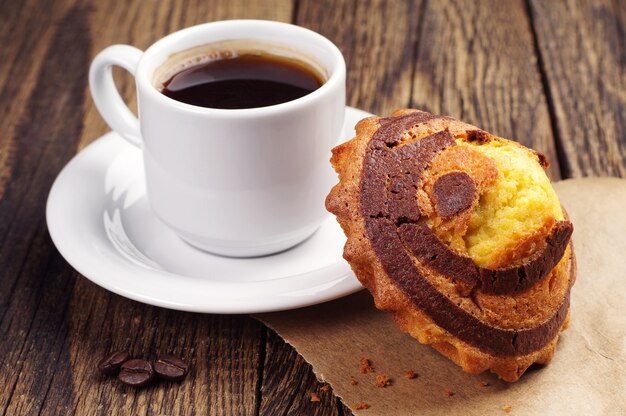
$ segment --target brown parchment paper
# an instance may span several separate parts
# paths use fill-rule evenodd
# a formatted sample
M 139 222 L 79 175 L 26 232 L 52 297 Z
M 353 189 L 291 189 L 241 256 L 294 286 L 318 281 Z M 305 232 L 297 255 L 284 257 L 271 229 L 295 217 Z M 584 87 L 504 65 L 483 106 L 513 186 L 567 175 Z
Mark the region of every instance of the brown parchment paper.
M 578 275 L 571 299 L 572 323 L 561 336 L 551 365 L 528 371 L 518 382 L 510 384 L 499 380 L 491 374 L 469 375 L 435 351 L 399 331 L 388 314 L 375 310 L 369 294 L 365 291 L 328 303 L 298 310 L 256 316 L 291 344 L 311 364 L 318 378 L 331 384 L 333 390 L 354 413 L 360 415 L 476 415 L 507 414 L 502 407 L 509 405 L 513 415 L 626 415 L 626 180 L 611 178 L 588 178 L 557 182 L 555 187 L 574 224 L 574 242 L 578 265 Z M 361 374 L 359 370 L 360 357 L 369 357 L 376 371 L 372 374 Z M 392 385 L 385 388 L 375 387 L 375 376 L 382 373 L 392 378 Z M 406 379 L 403 373 L 411 369 L 420 375 L 414 379 Z M 367 410 L 355 410 L 358 402 L 365 402 L 371 406 Z M 358 381 L 357 385 L 351 385 L 351 376 Z M 491 384 L 485 387 L 480 386 L 482 380 Z M 455 393 L 449 397 L 445 390 Z

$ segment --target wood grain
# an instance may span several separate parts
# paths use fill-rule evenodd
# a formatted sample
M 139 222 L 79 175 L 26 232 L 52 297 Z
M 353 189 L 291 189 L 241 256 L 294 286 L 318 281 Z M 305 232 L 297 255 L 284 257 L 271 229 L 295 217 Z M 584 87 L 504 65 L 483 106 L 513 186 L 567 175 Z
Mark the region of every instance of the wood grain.
M 341 415 L 340 402 L 332 393 L 329 386 L 327 391 L 321 390 L 326 384 L 318 381 L 311 370 L 311 366 L 291 347 L 285 348 L 285 341 L 272 331 L 268 330 L 263 383 L 261 387 L 262 399 L 260 406 L 260 415 Z M 311 401 L 311 393 L 316 393 L 321 401 Z
M 338 46 L 344 55 L 348 69 L 347 78 L 347 100 L 348 104 L 376 114 L 389 114 L 393 109 L 409 106 L 418 25 L 421 17 L 422 1 L 398 1 L 390 2 L 382 0 L 362 1 L 300 1 L 296 20 L 298 24 L 312 29 L 326 36 Z
M 202 414 L 255 414 L 260 400 L 257 379 L 265 346 L 261 343 L 265 329 L 252 318 L 186 314 L 143 305 L 111 294 L 78 276 L 56 251 L 47 234 L 44 218 L 45 201 L 53 178 L 78 149 L 108 130 L 97 114 L 87 91 L 87 71 L 91 60 L 98 50 L 111 43 L 129 43 L 144 47 L 172 30 L 200 22 L 228 17 L 257 17 L 288 21 L 291 17 L 292 2 L 233 2 L 190 4 L 163 2 L 148 12 L 142 2 L 86 3 L 75 5 L 70 1 L 40 2 L 33 1 L 18 8 L 0 5 L 7 24 L 2 26 L 0 42 L 15 47 L 1 50 L 10 65 L 2 65 L 0 72 L 2 123 L 0 162 L 0 236 L 1 240 L 0 259 L 3 269 L 0 290 L 0 404 L 1 414 L 188 414 L 193 411 Z M 158 352 L 181 354 L 192 362 L 192 373 L 186 383 L 158 386 L 139 391 L 125 388 L 113 380 L 99 378 L 93 364 L 109 350 L 128 346 L 137 355 L 153 358 Z M 129 76 L 122 74 L 120 85 L 126 98 L 134 102 L 134 86 Z M 16 33 L 21 35 L 15 43 L 10 39 Z M 194 13 L 185 12 L 192 5 Z
M 566 177 L 578 177 L 588 175 L 626 176 L 626 2 L 606 0 L 598 1 L 584 1 L 530 2 L 536 37 L 549 94 L 552 103 L 554 120 Z
M 82 128 L 82 116 L 80 109 L 85 98 L 83 85 L 87 81 L 82 68 L 89 63 L 89 38 L 85 36 L 84 14 L 82 8 L 73 8 L 57 23 L 72 28 L 53 32 L 47 54 L 42 55 L 41 69 L 30 96 L 23 106 L 23 113 L 14 130 L 16 136 L 2 142 L 14 148 L 15 156 L 11 164 L 11 179 L 3 194 L 0 203 L 0 236 L 2 243 L 0 250 L 0 266 L 4 272 L 0 285 L 0 332 L 4 341 L 0 345 L 0 367 L 2 371 L 0 387 L 0 408 L 7 414 L 30 414 L 38 412 L 43 401 L 63 340 L 60 336 L 64 324 L 63 315 L 74 281 L 74 273 L 60 257 L 50 242 L 45 226 L 44 211 L 46 196 L 55 175 L 74 153 L 73 149 Z M 79 45 L 77 52 L 66 58 L 55 51 Z M 64 85 L 65 77 L 71 73 L 64 67 L 69 64 L 74 69 L 71 74 L 77 81 L 72 85 Z M 66 87 L 57 89 L 58 84 Z
M 133 302 L 101 289 L 76 273 L 58 254 L 47 233 L 44 214 L 47 194 L 57 173 L 77 151 L 109 130 L 94 106 L 86 86 L 89 63 L 100 49 L 118 42 L 144 48 L 168 33 L 190 25 L 227 18 L 255 18 L 294 22 L 322 33 L 341 47 L 348 66 L 348 104 L 383 115 L 399 107 L 413 106 L 460 117 L 506 137 L 513 137 L 549 155 L 553 177 L 626 173 L 626 4 L 617 1 L 501 2 L 422 1 L 292 0 L 172 0 L 166 1 L 26 0 L 19 2 L 0 2 L 0 151 L 0 385 L 0 415 L 63 414 L 270 414 L 346 415 L 350 413 L 314 376 L 309 365 L 274 333 L 247 316 L 202 315 L 170 311 Z M 134 355 L 152 358 L 163 352 L 178 354 L 191 361 L 191 373 L 184 383 L 159 384 L 136 392 L 96 373 L 94 363 L 108 351 L 129 347 Z M 133 77 L 121 70 L 115 72 L 117 83 L 132 108 L 136 106 Z M 320 395 L 321 402 L 310 402 L 312 390 Z
M 84 279 L 79 279 L 76 285 L 86 296 L 73 296 L 67 312 L 67 340 L 61 354 L 72 358 L 56 369 L 42 413 L 46 414 L 91 413 L 95 410 L 102 414 L 159 414 L 175 415 L 192 413 L 217 415 L 228 414 L 255 414 L 257 371 L 259 364 L 260 339 L 264 328 L 256 322 L 246 317 L 191 314 L 157 308 L 137 303 L 106 292 Z M 125 387 L 114 378 L 101 376 L 95 369 L 96 360 L 108 352 L 128 348 L 132 355 L 152 360 L 161 353 L 171 353 L 182 357 L 190 363 L 190 372 L 185 381 L 178 383 L 163 382 L 141 390 Z
M 447 114 L 478 126 L 502 137 L 512 138 L 545 154 L 551 163 L 550 175 L 555 179 L 560 176 L 559 168 L 547 105 L 535 52 L 530 21 L 523 0 L 468 2 L 460 0 L 428 1 L 423 24 L 420 29 L 417 62 L 414 78 L 412 96 L 412 106 L 436 113 Z

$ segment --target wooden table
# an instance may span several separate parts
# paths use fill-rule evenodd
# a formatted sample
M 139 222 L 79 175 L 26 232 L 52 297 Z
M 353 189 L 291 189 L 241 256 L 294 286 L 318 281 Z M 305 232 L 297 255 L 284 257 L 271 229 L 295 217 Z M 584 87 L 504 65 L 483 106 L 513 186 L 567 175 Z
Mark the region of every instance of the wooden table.
M 512 137 L 548 155 L 551 164 L 550 173 L 554 179 L 595 175 L 626 176 L 626 2 L 607 0 L 567 1 L 525 0 L 468 2 L 451 0 L 381 1 L 258 0 L 176 1 L 25 0 L 0 2 L 0 406 L 1 415 L 66 414 L 324 414 L 351 414 L 332 393 L 322 392 L 308 364 L 275 334 L 249 316 L 224 316 L 183 313 L 140 304 L 110 293 L 77 274 L 63 259 L 50 241 L 44 217 L 45 200 L 54 178 L 75 153 L 109 129 L 96 111 L 87 88 L 87 70 L 94 55 L 108 44 L 125 43 L 144 48 L 166 34 L 197 23 L 230 18 L 258 18 L 292 22 L 320 32 L 340 46 L 348 64 L 348 103 L 374 113 L 387 114 L 397 107 L 414 107 L 458 117 L 505 137 Z M 108 351 L 123 348 L 149 356 L 161 352 L 177 353 L 191 360 L 192 372 L 184 383 L 133 390 L 98 375 L 93 364 Z M 123 95 L 134 103 L 134 85 L 129 75 L 116 72 Z M 320 392 L 321 402 L 310 402 L 310 391 Z

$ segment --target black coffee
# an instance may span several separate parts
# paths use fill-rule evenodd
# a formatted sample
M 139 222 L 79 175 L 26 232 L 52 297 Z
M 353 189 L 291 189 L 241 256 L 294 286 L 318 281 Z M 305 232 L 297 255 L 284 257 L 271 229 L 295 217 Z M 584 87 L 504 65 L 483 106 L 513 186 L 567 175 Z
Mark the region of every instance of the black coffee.
M 304 96 L 318 89 L 323 83 L 322 79 L 309 65 L 296 60 L 264 53 L 255 54 L 250 53 L 228 58 L 215 60 L 184 69 L 173 76 L 163 84 L 162 94 L 181 102 L 202 107 L 224 109 L 240 109 L 270 106 L 290 101 Z

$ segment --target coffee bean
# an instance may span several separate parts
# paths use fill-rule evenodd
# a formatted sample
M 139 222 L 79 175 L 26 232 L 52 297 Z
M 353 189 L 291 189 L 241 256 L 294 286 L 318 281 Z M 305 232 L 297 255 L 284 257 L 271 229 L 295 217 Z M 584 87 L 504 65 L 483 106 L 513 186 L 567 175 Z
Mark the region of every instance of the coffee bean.
M 152 365 L 148 361 L 140 359 L 132 359 L 123 363 L 118 378 L 124 384 L 135 387 L 142 387 L 150 383 L 154 377 L 154 371 Z
M 104 358 L 98 363 L 98 368 L 103 374 L 108 375 L 113 375 L 118 373 L 122 364 L 129 359 L 130 356 L 128 350 L 115 352 Z
M 187 375 L 188 369 L 188 365 L 181 359 L 177 357 L 169 355 L 162 355 L 154 362 L 154 369 L 156 373 L 160 378 L 171 381 L 180 381 Z

